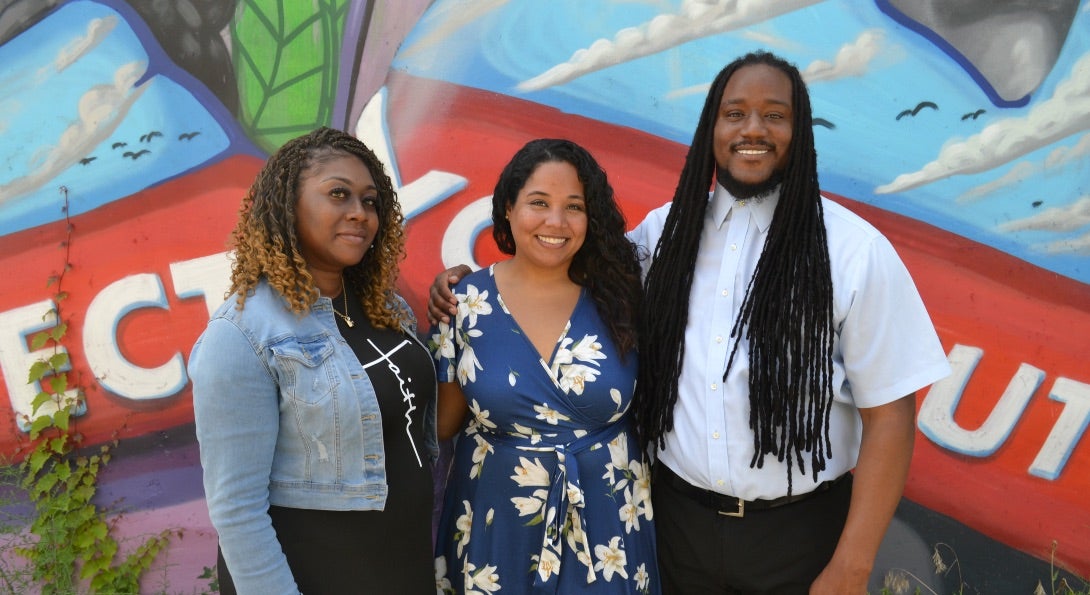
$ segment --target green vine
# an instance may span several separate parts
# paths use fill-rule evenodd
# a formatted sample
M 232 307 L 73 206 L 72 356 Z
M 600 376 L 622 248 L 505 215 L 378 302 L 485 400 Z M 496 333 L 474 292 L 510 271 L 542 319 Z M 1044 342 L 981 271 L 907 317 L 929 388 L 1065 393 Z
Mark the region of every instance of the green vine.
M 53 354 L 31 365 L 28 383 L 39 383 L 42 388 L 33 401 L 29 424 L 30 448 L 21 465 L 21 484 L 34 508 L 34 517 L 29 529 L 33 539 L 14 549 L 30 562 L 30 575 L 44 595 L 76 593 L 88 588 L 91 593 L 138 593 L 141 578 L 175 531 L 167 530 L 148 538 L 119 561 L 119 542 L 111 533 L 112 525 L 93 501 L 100 471 L 109 463 L 116 439 L 89 452 L 81 450 L 83 439 L 77 428 L 76 415 L 85 405 L 85 391 L 76 383 L 70 384 L 67 371 L 70 367 L 69 355 L 61 347 L 68 328 L 59 308 L 68 295 L 63 289 L 64 276 L 72 268 L 69 258 L 73 226 L 68 218 L 68 190 L 61 186 L 66 217 L 66 236 L 61 246 L 65 251 L 65 261 L 61 272 L 50 277 L 48 286 L 56 286 L 53 309 L 42 318 L 55 317 L 57 324 L 50 329 L 36 334 L 30 340 L 34 351 L 51 345 Z M 49 404 L 46 412 L 38 413 Z

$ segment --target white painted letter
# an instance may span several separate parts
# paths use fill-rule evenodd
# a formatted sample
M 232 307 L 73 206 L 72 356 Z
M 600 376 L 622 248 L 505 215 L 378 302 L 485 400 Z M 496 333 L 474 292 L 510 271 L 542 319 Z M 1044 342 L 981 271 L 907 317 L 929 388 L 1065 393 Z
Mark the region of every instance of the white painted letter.
M 30 421 L 41 415 L 53 415 L 59 408 L 56 403 L 47 403 L 38 408 L 37 415 L 32 415 L 32 403 L 42 388 L 39 382 L 27 382 L 31 366 L 38 361 L 47 360 L 54 354 L 54 347 L 46 347 L 32 352 L 28 350 L 27 336 L 52 328 L 57 325 L 55 305 L 50 299 L 32 304 L 0 313 L 0 328 L 10 332 L 0 333 L 0 370 L 2 370 L 17 425 L 24 432 L 30 429 Z M 69 389 L 65 394 L 66 398 L 74 401 L 78 394 L 76 389 Z M 76 415 L 86 412 L 85 404 L 81 404 Z M 67 353 L 63 345 L 56 348 L 57 353 Z M 60 371 L 68 371 L 72 367 L 66 366 Z
M 951 375 L 933 385 L 924 400 L 919 413 L 918 426 L 923 434 L 940 446 L 962 454 L 978 457 L 985 457 L 994 453 L 1004 442 L 1021 416 L 1031 397 L 1043 380 L 1044 372 L 1023 362 L 988 417 L 978 429 L 970 431 L 962 428 L 954 421 L 954 413 L 970 377 L 983 354 L 981 348 L 954 345 L 948 357 L 953 371 Z
M 230 285 L 231 263 L 228 251 L 172 264 L 170 268 L 172 281 L 178 297 L 185 298 L 203 296 L 210 317 L 224 301 Z
M 167 308 L 165 293 L 158 276 L 154 274 L 137 274 L 116 281 L 101 291 L 88 307 L 83 335 L 85 356 L 93 374 L 104 389 L 123 397 L 136 400 L 156 399 L 173 395 L 183 388 L 187 380 L 182 355 L 176 351 L 168 362 L 154 369 L 146 369 L 135 366 L 125 359 L 120 350 L 117 339 L 117 328 L 121 319 L 134 310 L 145 307 Z
M 1029 469 L 1030 474 L 1050 480 L 1054 480 L 1058 478 L 1069 457 L 1090 423 L 1090 385 L 1061 377 L 1056 380 L 1049 398 L 1066 404 L 1044 444 Z

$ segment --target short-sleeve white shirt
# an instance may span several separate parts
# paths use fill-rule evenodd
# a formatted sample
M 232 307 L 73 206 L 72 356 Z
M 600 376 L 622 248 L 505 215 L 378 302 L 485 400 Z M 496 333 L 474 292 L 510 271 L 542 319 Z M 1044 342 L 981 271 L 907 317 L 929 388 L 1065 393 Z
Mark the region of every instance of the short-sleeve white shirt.
M 717 184 L 706 215 L 689 302 L 689 314 L 672 431 L 664 435 L 666 447 L 655 455 L 690 484 L 748 500 L 777 498 L 788 494 L 787 468 L 772 455 L 766 456 L 762 468 L 749 467 L 754 452 L 753 433 L 749 427 L 748 346 L 743 339 L 725 382 L 722 375 L 735 340 L 729 336 L 764 245 L 779 195 L 757 200 L 737 201 Z M 861 440 L 861 420 L 857 409 L 883 405 L 923 388 L 950 374 L 949 365 L 932 323 L 910 275 L 889 241 L 874 227 L 844 207 L 823 197 L 834 296 L 833 381 L 834 398 L 828 425 L 833 452 L 815 482 L 806 456 L 806 473 L 793 469 L 792 490 L 796 494 L 809 492 L 818 484 L 855 468 Z M 652 211 L 628 237 L 652 254 L 662 232 L 670 203 Z M 645 275 L 651 262 L 643 262 Z

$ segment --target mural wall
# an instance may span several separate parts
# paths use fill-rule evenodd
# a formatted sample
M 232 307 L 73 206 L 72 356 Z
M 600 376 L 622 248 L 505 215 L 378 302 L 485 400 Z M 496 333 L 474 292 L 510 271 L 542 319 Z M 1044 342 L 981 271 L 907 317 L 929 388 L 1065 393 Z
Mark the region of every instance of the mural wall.
M 119 437 L 123 445 L 105 477 L 101 500 L 126 510 L 122 530 L 136 536 L 176 525 L 188 531 L 161 560 L 169 585 L 186 592 L 215 558 L 215 539 L 204 510 L 185 361 L 210 312 L 223 301 L 230 267 L 224 248 L 242 195 L 268 153 L 290 138 L 321 124 L 352 131 L 383 156 L 397 185 L 407 220 L 408 248 L 400 285 L 421 317 L 428 283 L 448 263 L 495 261 L 486 202 L 502 165 L 527 139 L 566 136 L 590 148 L 609 172 L 631 226 L 671 196 L 708 84 L 725 62 L 752 49 L 769 48 L 799 65 L 812 93 L 822 189 L 872 222 L 891 239 L 916 279 L 956 373 L 918 396 L 917 444 L 905 500 L 1032 563 L 1050 560 L 1085 577 L 1090 571 L 1090 246 L 1090 1 L 971 0 L 953 3 L 936 0 L 562 0 L 182 0 L 174 3 L 109 0 L 0 0 L 0 424 L 0 452 L 18 458 L 39 385 L 25 382 L 30 365 L 44 355 L 27 338 L 58 323 L 51 284 L 62 272 L 70 372 L 88 391 L 76 423 L 91 444 Z M 982 569 L 980 581 L 1004 586 L 1007 569 Z

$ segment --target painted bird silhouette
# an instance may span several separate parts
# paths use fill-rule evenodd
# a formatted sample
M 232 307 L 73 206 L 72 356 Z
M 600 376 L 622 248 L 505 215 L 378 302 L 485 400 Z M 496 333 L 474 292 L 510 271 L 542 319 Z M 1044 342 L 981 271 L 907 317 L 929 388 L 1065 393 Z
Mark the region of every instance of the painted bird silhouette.
M 112 149 L 116 149 L 118 148 L 127 146 L 127 142 L 116 142 L 112 144 Z
M 80 159 L 79 163 L 82 165 L 86 165 L 98 158 L 97 157 L 91 156 Z
M 816 126 L 822 126 L 829 129 L 834 129 L 837 127 L 832 122 L 822 118 L 812 118 L 812 124 Z
M 928 107 L 937 110 L 939 109 L 936 103 L 929 101 L 922 101 L 916 105 L 912 110 L 904 110 L 897 115 L 896 120 L 899 120 L 906 116 L 916 116 L 923 108 Z
M 978 117 L 983 114 L 987 111 L 983 109 L 979 109 L 974 112 L 970 112 L 965 114 L 961 116 L 961 120 L 964 121 L 970 119 L 976 120 Z
M 158 131 L 152 131 L 146 134 L 140 136 L 140 142 L 149 142 L 155 137 L 159 136 L 160 137 L 164 135 Z
M 140 157 L 145 154 L 149 154 L 151 152 L 146 149 L 141 149 L 140 151 L 134 152 L 130 151 L 126 151 L 123 155 L 123 157 L 128 157 L 134 160 L 134 161 Z
M 183 133 L 178 136 L 178 140 L 190 140 L 201 133 L 198 131 L 194 131 L 192 132 Z

